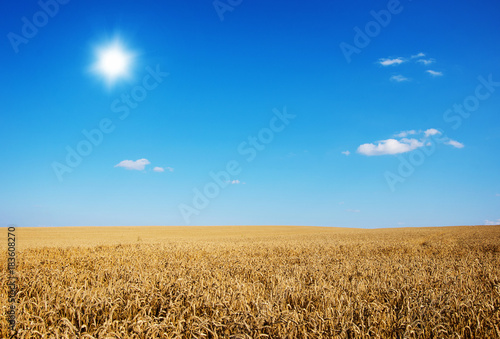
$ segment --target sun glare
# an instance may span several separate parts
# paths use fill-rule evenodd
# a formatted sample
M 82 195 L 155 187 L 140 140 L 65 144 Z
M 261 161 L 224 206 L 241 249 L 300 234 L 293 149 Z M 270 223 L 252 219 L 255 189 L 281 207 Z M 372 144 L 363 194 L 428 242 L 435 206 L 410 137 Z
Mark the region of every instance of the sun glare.
M 94 71 L 98 73 L 104 77 L 109 85 L 114 83 L 121 78 L 128 78 L 133 55 L 124 49 L 120 43 L 115 42 L 97 50 L 97 60 L 94 66 Z

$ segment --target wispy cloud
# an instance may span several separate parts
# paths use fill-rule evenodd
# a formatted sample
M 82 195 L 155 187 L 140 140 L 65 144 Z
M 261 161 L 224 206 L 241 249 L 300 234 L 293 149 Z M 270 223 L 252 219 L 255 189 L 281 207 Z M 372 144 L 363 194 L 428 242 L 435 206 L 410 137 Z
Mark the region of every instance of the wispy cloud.
M 409 81 L 410 79 L 404 76 L 399 74 L 400 75 L 394 75 L 390 77 L 390 80 L 393 81 L 398 82 L 402 82 Z
M 174 171 L 174 169 L 170 167 L 155 167 L 154 166 L 153 171 L 158 172 L 163 172 L 167 171 L 172 172 Z
M 429 136 L 441 134 L 441 132 L 439 130 L 432 128 L 425 130 L 424 133 L 425 137 L 429 137 Z
M 430 70 L 426 70 L 426 72 L 433 76 L 437 77 L 438 76 L 442 76 L 443 74 L 442 72 L 438 71 Z
M 424 65 L 429 65 L 435 62 L 435 59 L 419 59 L 415 62 L 420 63 L 422 63 Z
M 441 134 L 442 133 L 438 130 L 433 128 L 431 128 L 424 131 L 418 130 L 413 130 L 403 131 L 396 134 L 394 135 L 397 137 L 403 138 L 410 135 L 415 135 L 423 133 L 425 137 L 429 137 L 429 136 Z
M 450 145 L 454 147 L 459 148 L 459 149 L 464 147 L 464 144 L 461 143 L 457 141 L 451 139 L 447 141 L 446 140 L 445 144 Z
M 496 219 L 498 220 L 492 220 L 494 221 L 489 220 L 485 220 L 484 224 L 487 225 L 500 225 L 500 219 Z
M 386 67 L 391 66 L 395 66 L 400 65 L 404 63 L 409 63 L 408 67 L 417 63 L 427 66 L 435 63 L 437 61 L 433 58 L 426 58 L 426 54 L 421 52 L 416 54 L 409 57 L 383 58 L 377 59 L 377 64 Z M 401 74 L 393 75 L 388 79 L 394 82 L 401 82 L 412 81 L 412 79 L 405 76 Z M 443 71 L 429 70 L 424 71 L 433 77 L 443 76 Z
M 498 193 L 495 195 L 498 197 L 500 197 L 500 194 Z
M 412 55 L 411 57 L 412 59 L 417 58 L 425 57 L 426 55 L 423 53 L 421 52 L 415 55 Z
M 408 135 L 412 135 L 417 134 L 417 131 L 415 130 L 411 130 L 407 131 L 404 131 L 400 132 L 394 136 L 402 138 L 408 136 Z
M 398 139 L 392 138 L 371 143 L 366 143 L 361 145 L 357 148 L 357 152 L 364 155 L 369 156 L 391 155 L 409 152 L 424 146 L 430 144 L 429 137 L 442 134 L 440 131 L 434 128 L 431 128 L 424 131 L 420 130 L 409 130 L 400 132 L 395 135 Z M 459 148 L 464 148 L 463 144 L 457 141 L 451 139 L 447 139 L 444 144 Z M 411 138 L 406 137 L 411 135 L 415 136 Z
M 139 159 L 135 161 L 129 160 L 124 160 L 119 163 L 113 167 L 122 167 L 129 170 L 140 170 L 138 171 L 144 170 L 146 165 L 150 164 L 149 160 L 142 158 L 144 159 Z
M 383 66 L 387 66 L 403 64 L 402 63 L 406 61 L 402 58 L 399 57 L 397 58 L 392 59 L 388 58 L 383 58 L 379 59 L 378 63 Z
M 233 185 L 240 184 L 247 184 L 244 182 L 239 181 L 241 180 L 236 179 L 234 180 L 225 181 L 225 182 Z
M 342 151 L 341 154 L 343 154 L 347 156 L 351 155 L 350 154 L 350 151 L 346 150 L 347 151 Z

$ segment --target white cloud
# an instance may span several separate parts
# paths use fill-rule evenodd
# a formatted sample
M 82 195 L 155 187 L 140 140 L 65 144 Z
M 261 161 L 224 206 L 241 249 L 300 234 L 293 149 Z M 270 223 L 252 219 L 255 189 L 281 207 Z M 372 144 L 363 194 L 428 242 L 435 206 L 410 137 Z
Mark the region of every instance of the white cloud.
M 240 184 L 241 182 L 240 181 L 236 179 L 237 180 L 233 180 L 229 183 L 234 184 Z
M 431 136 L 434 135 L 440 134 L 442 133 L 438 130 L 433 128 L 431 128 L 424 131 L 425 137 Z
M 421 52 L 415 55 L 412 55 L 411 57 L 412 59 L 417 58 L 425 57 L 425 54 Z
M 142 158 L 144 159 L 139 159 L 135 161 L 129 160 L 124 160 L 119 163 L 113 167 L 121 167 L 125 168 L 129 170 L 144 170 L 146 165 L 150 164 L 149 160 Z
M 500 225 L 500 219 L 498 219 L 495 221 L 485 220 L 485 225 Z
M 410 79 L 404 76 L 399 74 L 400 75 L 394 75 L 390 77 L 391 82 L 392 81 L 399 82 L 409 81 Z
M 351 155 L 350 154 L 350 151 L 346 150 L 347 151 L 342 151 L 341 154 L 343 154 L 347 156 Z
M 387 58 L 383 58 L 379 59 L 378 63 L 383 66 L 387 66 L 403 64 L 402 63 L 406 61 L 402 58 L 398 58 L 400 57 L 392 59 Z
M 390 155 L 409 152 L 424 146 L 429 146 L 432 144 L 429 137 L 442 134 L 440 131 L 434 128 L 431 128 L 424 131 L 420 130 L 409 130 L 400 132 L 394 135 L 399 139 L 392 138 L 375 142 L 376 143 L 367 143 L 360 145 L 357 149 L 358 153 L 369 156 Z M 463 144 L 457 141 L 447 138 L 444 142 L 444 144 L 459 148 L 464 148 Z M 411 139 L 406 137 L 411 135 L 415 135 Z
M 438 71 L 430 70 L 426 70 L 426 72 L 433 76 L 437 77 L 438 76 L 442 76 L 443 74 L 442 72 Z
M 351 213 L 360 213 L 360 210 L 356 209 L 347 209 L 344 211 Z
M 170 171 L 168 172 L 173 172 L 174 170 L 173 168 L 169 167 L 163 167 L 165 168 L 159 167 L 155 167 L 154 166 L 153 171 L 158 172 L 165 172 L 165 170 Z
M 340 202 L 339 201 L 339 205 L 343 205 L 344 203 L 344 201 Z
M 379 141 L 376 145 L 373 143 L 369 143 L 363 144 L 358 147 L 357 152 L 369 156 L 374 156 L 392 154 L 396 154 L 408 152 L 423 146 L 422 142 L 415 139 L 410 139 L 404 138 L 399 141 L 395 139 L 390 139 Z
M 447 141 L 446 140 L 445 144 L 450 145 L 454 147 L 459 148 L 459 149 L 464 147 L 464 144 L 461 143 L 457 141 L 451 139 Z
M 435 62 L 435 59 L 419 59 L 415 62 L 421 63 L 425 65 L 429 65 Z
M 405 137 L 409 135 L 412 135 L 417 134 L 417 131 L 413 130 L 408 130 L 410 131 L 403 131 L 395 135 L 397 137 L 401 137 L 401 138 Z

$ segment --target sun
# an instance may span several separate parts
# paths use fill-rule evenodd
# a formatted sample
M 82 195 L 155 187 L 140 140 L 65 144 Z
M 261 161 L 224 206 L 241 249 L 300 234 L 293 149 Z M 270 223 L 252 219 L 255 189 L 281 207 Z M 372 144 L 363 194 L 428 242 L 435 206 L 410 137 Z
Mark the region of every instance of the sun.
M 121 43 L 116 41 L 108 45 L 100 48 L 96 52 L 97 60 L 93 67 L 94 71 L 104 77 L 107 83 L 111 85 L 120 79 L 127 78 L 130 76 L 130 70 L 132 61 L 134 57 L 132 53 L 124 49 Z

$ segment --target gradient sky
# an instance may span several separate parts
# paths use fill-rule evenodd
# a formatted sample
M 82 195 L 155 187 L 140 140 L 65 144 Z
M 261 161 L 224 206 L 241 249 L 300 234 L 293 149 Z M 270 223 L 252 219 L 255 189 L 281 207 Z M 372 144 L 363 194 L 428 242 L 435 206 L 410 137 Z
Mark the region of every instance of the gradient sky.
M 179 1 L 132 1 L 24 0 L 0 4 L 0 71 L 1 81 L 0 136 L 0 226 L 169 225 L 296 225 L 366 227 L 388 227 L 491 224 L 500 222 L 500 2 L 494 1 L 307 1 Z M 117 40 L 134 56 L 128 77 L 111 84 L 91 69 L 96 60 L 96 51 Z M 83 131 L 106 130 L 89 151 Z M 89 153 L 68 163 L 68 152 L 79 147 Z M 225 171 L 228 165 L 233 174 L 216 181 L 209 173 Z M 127 96 L 141 99 L 126 104 Z

